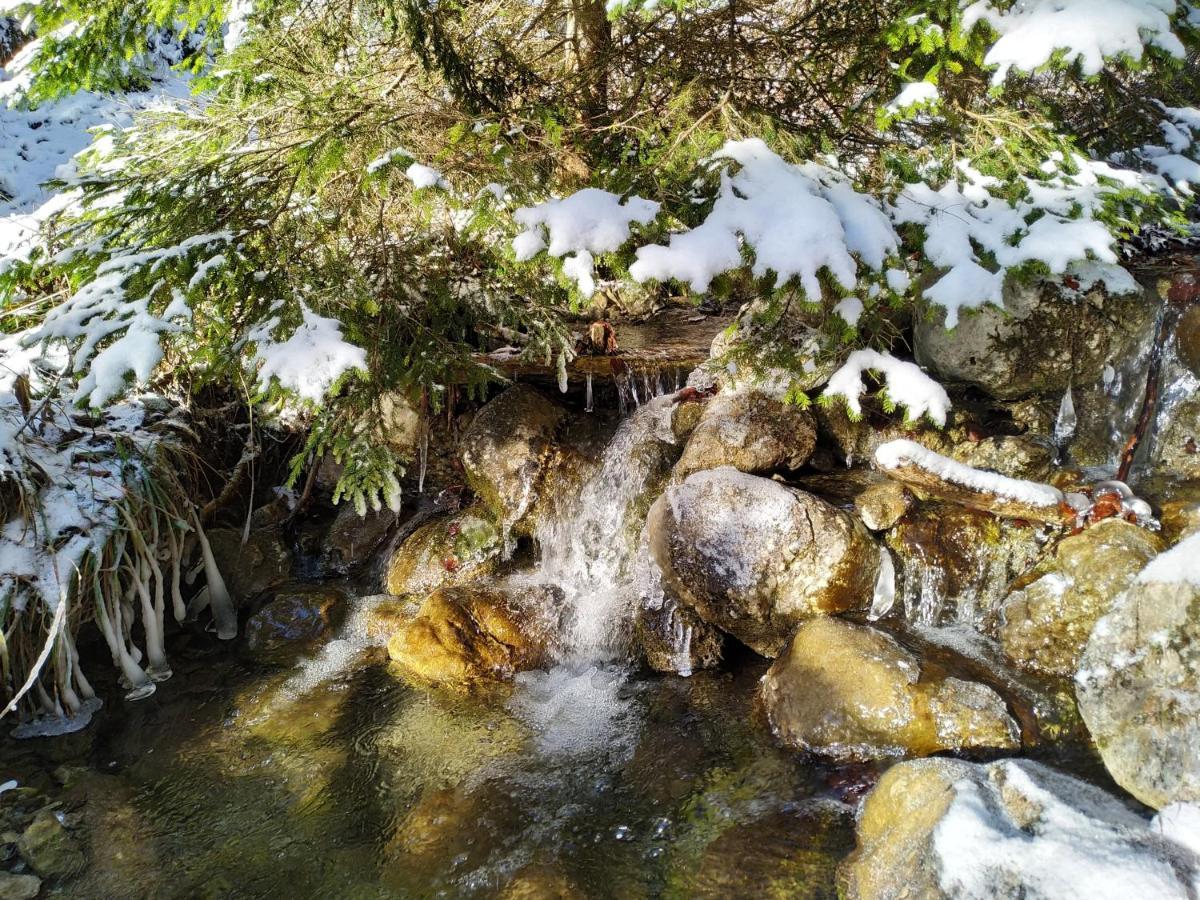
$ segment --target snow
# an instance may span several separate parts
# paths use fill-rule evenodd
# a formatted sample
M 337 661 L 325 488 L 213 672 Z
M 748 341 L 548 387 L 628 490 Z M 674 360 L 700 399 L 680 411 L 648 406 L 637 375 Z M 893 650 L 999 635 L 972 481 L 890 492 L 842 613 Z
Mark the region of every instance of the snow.
M 1152 820 L 1150 827 L 1168 839 L 1188 848 L 1195 853 L 1200 854 L 1200 805 L 1184 802 L 1176 802 L 1163 807 Z
M 864 310 L 864 306 L 861 300 L 856 297 L 849 297 L 840 301 L 834 306 L 833 311 L 848 325 L 852 327 L 856 326 Z
M 514 219 L 525 229 L 511 242 L 518 261 L 527 261 L 547 247 L 547 232 L 549 237 L 548 252 L 553 257 L 575 254 L 564 262 L 563 274 L 575 282 L 585 297 L 590 297 L 596 289 L 593 274 L 594 255 L 615 252 L 628 240 L 632 223 L 647 225 L 658 215 L 659 203 L 632 195 L 623 204 L 619 195 L 597 188 L 585 188 L 565 198 L 549 200 L 535 206 L 521 207 L 514 212 Z
M 973 468 L 937 453 L 911 440 L 899 439 L 878 446 L 875 455 L 876 464 L 883 470 L 896 469 L 911 465 L 931 474 L 946 482 L 982 493 L 1038 507 L 1056 507 L 1065 500 L 1063 494 L 1051 485 L 1012 478 L 995 473 Z
M 225 52 L 231 52 L 239 47 L 244 42 L 249 31 L 249 21 L 254 12 L 255 0 L 230 0 L 225 15 L 225 31 L 223 42 Z
M 985 55 L 985 65 L 997 67 L 993 77 L 994 85 L 1003 82 L 1011 70 L 1033 71 L 1048 63 L 1056 52 L 1061 52 L 1064 62 L 1069 65 L 1077 62 L 1085 75 L 1097 75 L 1104 67 L 1106 59 L 1123 56 L 1140 61 L 1147 46 L 1155 47 L 1176 58 L 1184 58 L 1184 46 L 1172 29 L 1171 18 L 1178 10 L 1177 0 L 1025 0 L 1011 5 L 979 0 L 963 10 L 963 30 L 968 31 L 979 22 L 987 22 L 1000 36 Z
M 986 773 L 972 773 L 954 781 L 946 810 L 933 832 L 932 845 L 941 889 L 948 896 L 970 900 L 1009 896 L 1094 900 L 1128 900 L 1132 898 L 1189 898 L 1198 887 L 1198 859 L 1154 833 L 1141 818 L 1123 808 L 1119 802 L 1098 789 L 1039 764 L 1021 760 L 1002 760 L 986 767 Z
M 1006 270 L 1034 261 L 1043 263 L 1054 275 L 1062 275 L 1079 262 L 1091 260 L 1115 266 L 1118 261 L 1113 234 L 1099 218 L 1106 196 L 1119 188 L 1148 192 L 1161 186 L 1147 176 L 1076 156 L 1071 161 L 1076 174 L 1061 170 L 1059 158 L 1051 158 L 1055 170 L 1041 179 L 1023 178 L 1024 198 L 1013 202 L 990 192 L 1000 182 L 961 162 L 955 176 L 936 189 L 923 182 L 907 185 L 895 202 L 893 217 L 898 224 L 911 223 L 925 227 L 924 253 L 929 262 L 946 273 L 923 293 L 931 301 L 946 308 L 946 328 L 956 326 L 960 311 L 988 304 L 1002 306 Z M 999 265 L 994 271 L 981 254 L 984 250 Z
M 270 336 L 278 324 L 278 318 L 273 318 L 252 332 L 251 338 L 257 345 L 254 362 L 258 369 L 258 385 L 265 390 L 273 377 L 285 389 L 305 400 L 320 402 L 331 386 L 349 370 L 367 368 L 366 351 L 345 341 L 341 334 L 341 323 L 334 319 L 320 316 L 302 305 L 302 323 L 285 341 L 277 342 Z
M 449 189 L 449 184 L 439 171 L 426 165 L 414 162 L 405 170 L 405 175 L 413 184 L 418 189 L 438 187 L 444 189 Z
M 945 425 L 951 404 L 945 390 L 914 363 L 901 360 L 889 354 L 867 349 L 852 352 L 846 362 L 831 377 L 824 391 L 825 398 L 842 397 L 853 416 L 862 415 L 860 399 L 865 390 L 863 375 L 870 370 L 883 374 L 888 399 L 908 410 L 908 418 L 915 421 L 925 415 L 939 427 Z
M 1137 576 L 1137 581 L 1145 583 L 1187 584 L 1200 589 L 1200 532 L 1195 532 L 1152 560 Z
M 736 163 L 741 167 L 732 175 L 728 165 L 722 170 L 720 191 L 708 218 L 693 230 L 672 235 L 668 244 L 640 247 L 629 274 L 640 283 L 650 280 L 686 282 L 695 291 L 704 293 L 718 274 L 743 266 L 742 243 L 754 253 L 753 274 L 759 278 L 773 272 L 780 286 L 796 277 L 808 298 L 816 300 L 823 296 L 817 273 L 825 269 L 847 292 L 857 287 L 859 262 L 878 271 L 897 250 L 899 242 L 888 216 L 876 200 L 854 190 L 845 175 L 819 163 L 789 164 L 773 152 L 761 139 L 729 141 L 712 159 Z
M 937 102 L 940 98 L 940 94 L 936 85 L 927 81 L 905 83 L 897 96 L 885 106 L 885 110 L 892 114 L 900 113 L 911 107 L 919 105 L 927 105 Z

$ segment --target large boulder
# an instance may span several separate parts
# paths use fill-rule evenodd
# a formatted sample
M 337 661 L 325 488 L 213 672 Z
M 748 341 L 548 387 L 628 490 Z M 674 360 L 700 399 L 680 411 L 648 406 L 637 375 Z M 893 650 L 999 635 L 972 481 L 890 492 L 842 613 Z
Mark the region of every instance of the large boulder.
M 440 587 L 462 584 L 492 574 L 498 565 L 503 550 L 501 533 L 489 511 L 480 503 L 454 514 L 437 517 L 417 528 L 394 552 L 387 568 L 386 589 L 389 594 L 423 596 Z
M 505 589 L 495 584 L 440 588 L 425 599 L 415 617 L 401 625 L 388 642 L 388 653 L 404 674 L 419 682 L 466 689 L 480 683 L 509 680 L 515 673 L 541 667 L 548 661 L 551 642 L 558 631 L 561 593 L 550 587 L 532 586 L 522 589 Z
M 773 394 L 759 390 L 724 391 L 708 402 L 675 468 L 676 478 L 683 479 L 694 472 L 728 465 L 748 473 L 769 473 L 779 470 L 797 471 L 810 458 L 816 442 L 816 426 L 812 415 L 795 404 L 789 404 Z
M 1150 563 L 1095 626 L 1081 659 L 1075 681 L 1080 711 L 1114 780 L 1145 804 L 1159 808 L 1173 802 L 1200 802 L 1200 648 L 1200 534 L 1194 534 Z
M 989 686 L 949 676 L 939 670 L 923 672 L 920 660 L 884 631 L 831 618 L 819 618 L 802 624 L 784 651 L 764 676 L 761 689 L 772 731 L 788 746 L 840 759 L 857 760 L 893 756 L 921 756 L 949 750 L 990 748 L 1014 749 L 1020 746 L 1018 730 L 1001 697 Z
M 1153 326 L 1156 309 L 1133 280 L 1116 268 L 1110 271 L 1074 275 L 1074 288 L 1049 280 L 1023 284 L 1009 278 L 1004 290 L 1004 307 L 986 306 L 963 315 L 952 330 L 945 327 L 945 310 L 935 309 L 932 315 L 917 321 L 914 328 L 914 350 L 917 362 L 941 379 L 973 385 L 998 399 L 1014 399 L 1033 394 L 1061 394 L 1069 387 L 1100 379 L 1105 366 L 1126 356 L 1141 332 Z
M 1116 597 L 1130 585 L 1136 575 L 1161 549 L 1156 534 L 1116 518 L 1105 520 L 1079 534 L 1065 538 L 1058 545 L 1053 556 L 1035 569 L 1036 578 L 1008 596 L 1001 607 L 997 637 L 1006 655 L 1025 669 L 1069 678 L 1075 672 L 1084 647 L 1098 619 L 1108 611 Z
M 647 522 L 651 551 L 662 573 L 665 588 L 708 623 L 718 626 L 762 655 L 776 656 L 799 621 L 867 606 L 872 598 L 880 564 L 880 551 L 862 524 L 854 517 L 809 494 L 770 480 L 725 467 L 698 472 L 670 488 L 653 504 Z
M 460 440 L 460 455 L 468 484 L 502 523 L 521 534 L 529 530 L 527 518 L 539 498 L 539 489 L 554 447 L 555 437 L 566 415 L 566 411 L 529 386 L 517 385 L 507 390 L 480 410 Z
M 901 763 L 888 770 L 867 797 L 859 814 L 857 850 L 843 863 L 840 895 L 849 900 L 997 900 L 1072 900 L 1195 897 L 1200 884 L 1200 857 L 1159 833 L 1117 799 L 1091 785 L 1032 761 L 1008 759 L 984 765 L 951 759 L 927 759 Z

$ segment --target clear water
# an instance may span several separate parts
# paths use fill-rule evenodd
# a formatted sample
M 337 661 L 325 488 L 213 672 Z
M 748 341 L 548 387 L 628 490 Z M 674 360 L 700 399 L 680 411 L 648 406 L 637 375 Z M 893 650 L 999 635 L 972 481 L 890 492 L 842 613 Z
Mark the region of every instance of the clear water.
M 515 896 L 644 897 L 834 896 L 834 866 L 852 846 L 852 810 L 842 800 L 860 771 L 817 767 L 775 746 L 757 715 L 753 696 L 762 665 L 744 667 L 740 674 L 700 674 L 690 678 L 642 678 L 610 665 L 523 674 L 513 687 L 476 699 L 417 691 L 393 676 L 379 651 L 370 651 L 324 682 L 297 693 L 291 672 L 264 678 L 221 649 L 196 648 L 174 678 L 143 704 L 116 704 L 72 745 L 31 740 L 2 747 L 20 755 L 12 772 L 22 784 L 36 783 L 52 765 L 77 766 L 67 797 L 79 801 L 93 861 L 87 872 L 60 891 L 70 897 L 468 897 Z M 518 893 L 536 883 L 547 893 Z

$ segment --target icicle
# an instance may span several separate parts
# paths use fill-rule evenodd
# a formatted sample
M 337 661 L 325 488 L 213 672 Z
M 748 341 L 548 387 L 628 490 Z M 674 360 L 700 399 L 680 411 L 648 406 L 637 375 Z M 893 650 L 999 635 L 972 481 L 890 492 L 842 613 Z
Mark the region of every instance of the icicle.
M 187 615 L 187 610 L 183 600 L 181 589 L 181 572 L 182 550 L 181 543 L 175 532 L 174 522 L 168 523 L 167 532 L 171 571 L 171 579 L 170 586 L 173 610 L 173 614 L 177 623 L 182 623 Z
M 1074 405 L 1072 390 L 1069 384 L 1062 398 L 1053 433 L 1053 442 L 1060 452 L 1064 450 L 1074 435 L 1077 427 L 1077 418 Z
M 880 568 L 874 588 L 874 596 L 868 615 L 869 621 L 875 621 L 881 618 L 891 610 L 895 602 L 896 597 L 895 576 L 894 564 L 890 552 L 886 547 L 881 547 Z
M 590 413 L 594 411 L 593 394 L 593 375 L 589 372 L 586 376 L 585 401 L 585 411 Z
M 419 464 L 418 487 L 418 493 L 423 493 L 427 470 L 428 452 L 429 436 L 427 428 L 423 428 L 419 444 Z
M 203 531 L 194 507 L 191 511 L 197 537 L 201 550 L 207 583 L 209 588 L 209 601 L 212 607 L 218 638 L 222 640 L 228 640 L 236 637 L 238 628 L 236 610 L 214 558 L 208 541 Z
M 566 394 L 568 390 L 567 360 L 564 353 L 560 352 L 557 357 L 556 363 L 557 373 L 557 382 L 560 393 Z

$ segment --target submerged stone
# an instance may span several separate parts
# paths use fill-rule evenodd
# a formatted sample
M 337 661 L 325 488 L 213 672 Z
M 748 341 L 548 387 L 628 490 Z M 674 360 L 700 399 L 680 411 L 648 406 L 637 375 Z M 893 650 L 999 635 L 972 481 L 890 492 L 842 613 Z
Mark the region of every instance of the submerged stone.
M 843 863 L 840 895 L 849 900 L 943 900 L 993 900 L 997 898 L 1079 898 L 1083 900 L 1125 900 L 1129 898 L 1191 898 L 1200 884 L 1200 857 L 1148 827 L 1148 822 L 1098 788 L 1029 760 L 1004 760 L 984 765 L 949 758 L 904 762 L 889 769 L 867 797 L 859 814 L 857 850 Z
M 813 496 L 773 481 L 725 467 L 693 474 L 682 483 L 670 487 L 652 506 L 647 522 L 651 551 L 662 573 L 664 586 L 703 620 L 722 629 L 764 656 L 773 657 L 781 650 L 795 626 L 804 619 L 866 607 L 871 601 L 880 564 L 879 549 L 861 523 L 854 517 Z
M 1108 519 L 1059 543 L 1053 556 L 1035 570 L 1039 577 L 1008 596 L 1001 607 L 998 637 L 1006 655 L 1024 668 L 1053 675 L 1072 676 L 1096 621 L 1108 611 L 1116 597 L 1129 586 L 1139 571 L 1157 554 L 1161 543 L 1153 533 L 1119 519 Z
M 295 589 L 282 591 L 246 621 L 242 645 L 248 654 L 262 661 L 281 663 L 290 661 L 298 655 L 312 652 L 322 641 L 330 639 L 346 614 L 346 595 L 341 591 L 333 588 L 302 586 Z
M 33 900 L 39 893 L 41 889 L 41 880 L 36 876 L 29 874 L 16 874 L 0 871 L 0 900 Z
M 1008 713 L 1004 700 L 988 686 L 923 669 L 921 661 L 884 632 L 829 617 L 803 623 L 763 679 L 761 689 L 772 731 L 788 746 L 844 760 L 860 760 L 891 756 L 920 756 L 949 750 L 995 748 L 1012 750 L 1020 746 L 1017 726 Z
M 427 596 L 415 617 L 401 626 L 388 642 L 389 656 L 398 664 L 402 672 L 420 682 L 463 688 L 484 682 L 509 680 L 516 673 L 543 666 L 548 658 L 549 645 L 558 631 L 558 609 L 561 592 L 549 587 L 536 586 L 506 590 L 498 586 L 478 585 L 442 588 Z
M 87 865 L 86 856 L 76 840 L 61 822 L 57 811 L 45 808 L 35 816 L 33 821 L 24 831 L 16 844 L 22 858 L 41 878 L 67 879 L 79 875 Z

